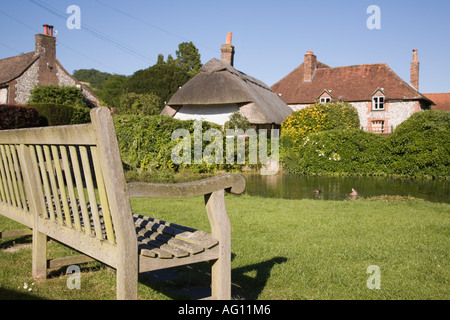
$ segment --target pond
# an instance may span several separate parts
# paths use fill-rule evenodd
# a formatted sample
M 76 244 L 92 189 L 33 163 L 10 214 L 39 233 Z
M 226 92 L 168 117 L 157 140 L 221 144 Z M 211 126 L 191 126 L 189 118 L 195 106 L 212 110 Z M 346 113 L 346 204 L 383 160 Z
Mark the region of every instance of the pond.
M 357 190 L 359 196 L 368 197 L 387 195 L 409 196 L 435 202 L 450 203 L 450 181 L 446 180 L 429 180 L 397 179 L 382 177 L 333 177 L 279 174 L 271 176 L 255 175 L 246 175 L 247 185 L 246 194 L 267 197 L 293 199 L 308 199 L 341 200 L 348 199 L 349 195 L 353 189 Z M 320 190 L 318 194 L 313 191 Z

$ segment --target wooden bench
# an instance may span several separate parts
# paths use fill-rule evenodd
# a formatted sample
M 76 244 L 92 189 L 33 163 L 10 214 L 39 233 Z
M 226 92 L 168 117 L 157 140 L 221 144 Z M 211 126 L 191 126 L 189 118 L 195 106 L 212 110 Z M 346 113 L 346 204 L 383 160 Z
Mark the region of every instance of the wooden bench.
M 46 250 L 47 236 L 117 270 L 117 299 L 137 299 L 138 273 L 206 261 L 212 261 L 211 283 L 212 299 L 231 299 L 231 228 L 225 205 L 224 191 L 239 194 L 245 190 L 245 181 L 242 176 L 228 174 L 190 183 L 174 184 L 160 184 L 136 182 L 126 183 L 113 122 L 109 109 L 101 107 L 91 110 L 91 124 L 9 130 L 0 131 L 0 213 L 32 229 L 32 274 L 35 279 L 46 278 L 48 268 L 62 262 L 48 263 Z M 204 195 L 206 211 L 211 227 L 210 233 L 135 214 L 131 212 L 130 197 L 152 197 L 175 198 L 190 197 Z M 85 256 L 79 261 L 87 260 Z

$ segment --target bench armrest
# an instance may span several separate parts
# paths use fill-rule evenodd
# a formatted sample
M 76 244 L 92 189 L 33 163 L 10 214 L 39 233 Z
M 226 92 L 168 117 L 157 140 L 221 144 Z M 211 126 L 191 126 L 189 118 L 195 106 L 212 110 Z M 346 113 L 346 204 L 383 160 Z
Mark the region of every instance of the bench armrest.
M 246 182 L 243 176 L 235 174 L 227 174 L 201 180 L 186 183 L 166 184 L 139 182 L 131 182 L 127 184 L 129 195 L 132 198 L 144 197 L 151 198 L 178 198 L 191 197 L 209 194 L 221 190 L 225 190 L 230 193 L 237 194 L 241 194 L 245 189 Z

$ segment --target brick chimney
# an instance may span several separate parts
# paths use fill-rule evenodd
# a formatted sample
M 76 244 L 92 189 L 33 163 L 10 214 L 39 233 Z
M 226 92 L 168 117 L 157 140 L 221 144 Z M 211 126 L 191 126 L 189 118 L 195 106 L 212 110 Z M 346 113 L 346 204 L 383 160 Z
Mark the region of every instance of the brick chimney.
M 315 71 L 317 67 L 317 58 L 312 51 L 307 51 L 307 52 L 304 57 L 304 81 L 312 81 L 313 76 Z
M 226 44 L 222 45 L 221 48 L 221 54 L 222 52 L 221 60 L 228 63 L 232 66 L 233 66 L 234 62 L 234 52 L 235 54 L 234 46 L 231 45 L 232 37 L 232 33 L 230 32 L 228 32 L 227 37 Z
M 53 35 L 53 26 L 44 24 L 44 34 L 35 34 L 35 55 L 38 56 L 39 54 L 39 83 L 43 85 L 48 85 L 57 83 L 57 79 L 56 75 L 57 71 L 56 58 L 56 39 Z
M 44 33 L 42 34 L 36 34 L 35 37 L 35 53 L 41 55 L 49 56 L 55 58 L 56 56 L 56 39 L 53 35 L 53 26 L 52 26 L 45 24 L 43 25 L 44 29 Z
M 413 59 L 411 62 L 411 67 L 410 84 L 417 90 L 419 90 L 419 64 L 417 52 L 419 50 L 415 49 L 413 51 Z

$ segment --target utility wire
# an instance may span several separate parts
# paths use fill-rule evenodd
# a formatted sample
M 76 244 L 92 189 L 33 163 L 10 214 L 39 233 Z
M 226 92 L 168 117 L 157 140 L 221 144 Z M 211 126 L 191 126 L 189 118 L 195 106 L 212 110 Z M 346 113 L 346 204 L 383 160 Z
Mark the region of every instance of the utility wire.
M 115 70 L 111 67 L 106 65 L 101 62 L 96 60 L 77 50 L 66 45 L 61 41 L 58 38 L 58 44 L 92 61 L 107 68 L 112 71 L 116 72 L 118 70 Z M 0 9 L 0 13 L 20 24 L 26 27 L 36 33 L 37 33 L 41 32 L 39 30 L 27 24 L 8 14 L 1 10 Z M 8 46 L 2 43 L 2 45 L 3 45 L 18 52 L 20 52 L 19 51 Z
M 146 21 L 143 20 L 124 11 L 112 6 L 109 4 L 99 0 L 94 0 L 94 1 L 111 9 L 115 11 L 132 19 L 157 30 L 172 36 L 185 41 L 190 41 L 190 40 L 186 38 L 161 28 L 155 25 L 151 24 Z M 208 47 L 201 44 L 198 44 L 201 46 L 207 49 L 216 53 L 217 53 L 221 51 L 214 49 Z
M 90 34 L 99 39 L 114 46 L 119 49 L 144 61 L 148 63 L 156 63 L 156 61 L 147 55 L 132 48 L 128 45 L 117 40 L 91 27 L 84 22 L 82 30 L 86 30 Z M 67 15 L 63 14 L 54 8 L 46 4 L 45 4 L 38 0 L 28 0 L 31 2 L 45 10 L 50 13 L 56 16 L 65 20 L 67 19 Z

